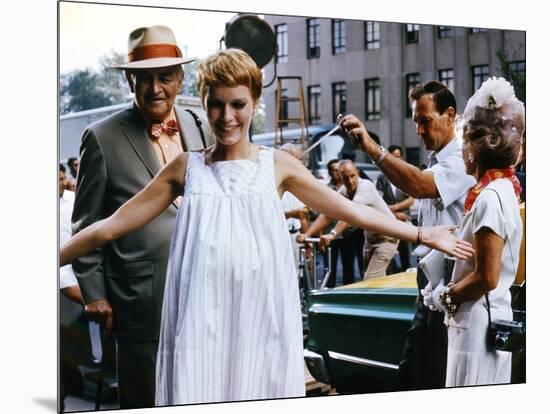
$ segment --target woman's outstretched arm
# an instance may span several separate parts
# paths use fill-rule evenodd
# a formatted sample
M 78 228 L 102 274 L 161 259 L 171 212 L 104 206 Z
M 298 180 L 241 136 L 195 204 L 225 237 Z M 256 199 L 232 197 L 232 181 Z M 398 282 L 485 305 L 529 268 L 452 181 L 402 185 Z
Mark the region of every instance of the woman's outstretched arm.
M 114 213 L 109 217 L 96 222 L 75 235 L 65 244 L 61 247 L 60 256 L 60 266 L 70 263 L 77 258 L 103 245 L 145 225 L 160 215 L 183 190 L 185 172 L 187 164 L 188 154 L 183 153 L 165 166 L 145 188 L 125 203 Z
M 370 207 L 354 203 L 317 181 L 307 169 L 296 159 L 281 151 L 275 151 L 276 178 L 279 192 L 290 191 L 306 205 L 328 216 L 370 231 L 383 234 L 403 240 L 416 241 L 420 235 L 421 243 L 460 258 L 470 257 L 474 251 L 470 244 L 456 238 L 452 232 L 452 226 L 441 226 L 422 229 L 420 233 L 417 227 L 382 213 Z

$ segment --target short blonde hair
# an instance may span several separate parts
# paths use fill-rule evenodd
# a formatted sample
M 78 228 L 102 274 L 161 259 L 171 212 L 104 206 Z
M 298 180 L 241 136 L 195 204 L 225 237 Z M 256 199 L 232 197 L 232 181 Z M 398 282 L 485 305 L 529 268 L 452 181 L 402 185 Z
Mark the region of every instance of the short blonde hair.
M 209 87 L 225 86 L 232 87 L 243 85 L 248 87 L 255 104 L 260 97 L 262 92 L 262 74 L 260 69 L 247 53 L 239 49 L 226 49 L 215 52 L 200 62 L 198 66 L 198 78 L 201 101 L 204 107 L 204 101 Z

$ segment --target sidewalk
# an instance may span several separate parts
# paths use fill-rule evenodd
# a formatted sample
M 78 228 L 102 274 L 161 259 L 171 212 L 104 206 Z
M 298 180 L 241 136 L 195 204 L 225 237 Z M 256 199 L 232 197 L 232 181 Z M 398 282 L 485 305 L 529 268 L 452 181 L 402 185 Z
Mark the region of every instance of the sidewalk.
M 94 402 L 96 389 L 94 384 L 93 384 L 88 381 L 84 381 L 84 391 L 82 396 L 78 396 L 70 395 L 65 398 L 65 413 L 81 411 L 93 411 L 95 404 Z M 314 379 L 309 372 L 304 361 L 304 365 L 306 384 L 306 397 L 325 395 L 333 395 L 337 393 L 328 385 L 319 382 Z M 118 409 L 119 406 L 115 396 L 105 392 L 102 401 L 100 408 L 102 410 L 107 410 Z

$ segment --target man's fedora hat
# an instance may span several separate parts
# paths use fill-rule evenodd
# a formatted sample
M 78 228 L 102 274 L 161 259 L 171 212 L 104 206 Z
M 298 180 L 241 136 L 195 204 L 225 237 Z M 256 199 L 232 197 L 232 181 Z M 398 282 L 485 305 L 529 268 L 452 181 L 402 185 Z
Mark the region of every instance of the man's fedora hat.
M 188 63 L 197 59 L 193 58 L 184 58 L 179 47 L 177 46 L 174 34 L 170 28 L 162 25 L 143 27 L 136 29 L 130 33 L 128 44 L 128 63 L 113 65 L 112 67 L 116 69 L 147 69 L 167 67 Z

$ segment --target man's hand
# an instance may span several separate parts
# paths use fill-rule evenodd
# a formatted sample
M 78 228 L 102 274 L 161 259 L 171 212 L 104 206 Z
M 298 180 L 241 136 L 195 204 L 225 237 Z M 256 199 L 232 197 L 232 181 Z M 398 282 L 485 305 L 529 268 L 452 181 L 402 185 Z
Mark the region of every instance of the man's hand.
M 410 221 L 411 219 L 412 218 L 405 213 L 401 212 L 394 212 L 395 217 L 399 220 L 402 221 Z
M 351 114 L 347 114 L 341 119 L 340 124 L 343 131 L 350 137 L 356 137 L 358 140 L 361 148 L 366 152 L 370 154 L 372 150 L 376 152 L 379 146 L 370 136 L 367 131 L 365 126 L 355 115 Z
M 320 250 L 324 252 L 327 246 L 329 246 L 331 243 L 335 238 L 335 236 L 331 234 L 325 234 L 320 236 Z
M 306 235 L 302 233 L 298 233 L 296 237 L 296 242 L 302 244 L 304 243 L 306 239 Z
M 106 334 L 109 336 L 112 330 L 113 316 L 112 308 L 109 302 L 105 299 L 100 299 L 95 301 L 91 302 L 85 306 L 85 312 L 88 319 L 92 321 L 97 322 L 104 325 Z

